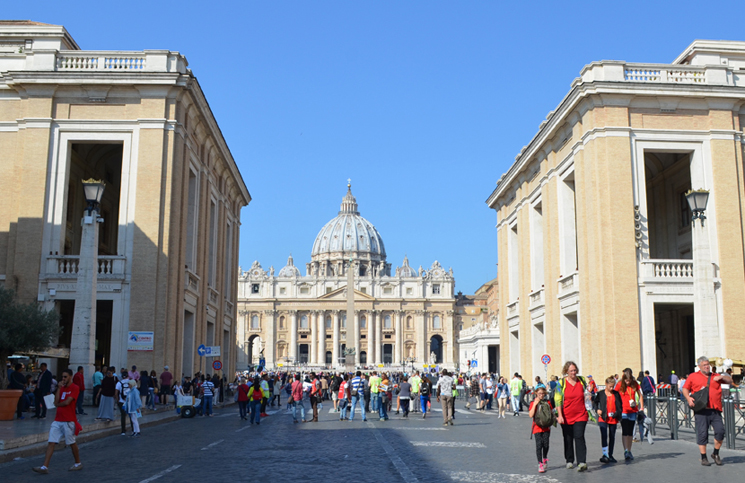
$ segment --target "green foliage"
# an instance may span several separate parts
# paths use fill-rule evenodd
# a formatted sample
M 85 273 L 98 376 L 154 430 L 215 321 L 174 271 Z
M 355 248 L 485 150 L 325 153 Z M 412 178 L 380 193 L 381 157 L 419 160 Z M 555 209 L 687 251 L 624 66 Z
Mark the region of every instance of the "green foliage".
M 45 311 L 36 303 L 22 304 L 15 301 L 15 295 L 13 291 L 0 287 L 0 362 L 4 363 L 8 357 L 16 353 L 23 353 L 29 351 L 43 351 L 49 349 L 53 340 L 57 338 L 60 332 L 59 321 L 59 316 L 56 311 Z M 7 374 L 3 367 L 0 377 L 0 388 L 5 389 L 7 385 Z

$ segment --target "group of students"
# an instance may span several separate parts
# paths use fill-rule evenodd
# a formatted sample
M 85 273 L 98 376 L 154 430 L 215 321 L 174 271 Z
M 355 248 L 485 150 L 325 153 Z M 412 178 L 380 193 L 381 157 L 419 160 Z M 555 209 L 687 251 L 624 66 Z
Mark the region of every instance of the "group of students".
M 542 473 L 547 470 L 550 433 L 552 427 L 557 423 L 561 426 L 566 464 L 569 470 L 576 465 L 579 472 L 587 470 L 587 449 L 585 439 L 585 431 L 588 421 L 597 419 L 601 439 L 602 455 L 599 461 L 604 464 L 617 463 L 614 454 L 617 425 L 621 425 L 621 440 L 624 450 L 624 458 L 628 463 L 634 459 L 632 452 L 635 424 L 644 424 L 644 399 L 641 387 L 630 368 L 626 368 L 619 379 L 611 375 L 605 381 L 605 388 L 601 391 L 593 392 L 586 378 L 578 375 L 577 363 L 570 361 L 563 366 L 564 377 L 556 382 L 553 399 L 548 397 L 548 391 L 544 385 L 535 389 L 535 399 L 530 403 L 529 414 L 532 419 L 532 434 L 535 439 L 536 454 L 539 465 L 538 471 Z M 731 382 L 727 375 L 712 376 L 708 360 L 703 357 L 698 360 L 700 371 L 690 375 L 682 392 L 690 406 L 695 409 L 697 440 L 701 454 L 701 465 L 710 466 L 706 453 L 709 425 L 714 429 L 715 445 L 711 456 L 717 465 L 723 464 L 719 454 L 724 434 L 721 416 L 722 411 L 720 382 Z M 693 395 L 704 389 L 702 407 L 694 406 Z

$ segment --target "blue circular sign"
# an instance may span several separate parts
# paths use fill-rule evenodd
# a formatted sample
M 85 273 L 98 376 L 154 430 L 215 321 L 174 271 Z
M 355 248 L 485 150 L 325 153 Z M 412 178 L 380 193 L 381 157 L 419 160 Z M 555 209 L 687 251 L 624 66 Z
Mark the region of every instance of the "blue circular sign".
M 215 361 L 214 361 L 212 365 L 214 370 L 221 370 L 222 366 L 222 365 L 221 361 L 217 360 Z
M 551 359 L 549 355 L 548 354 L 544 354 L 541 358 L 541 362 L 545 365 L 549 364 L 551 361 Z

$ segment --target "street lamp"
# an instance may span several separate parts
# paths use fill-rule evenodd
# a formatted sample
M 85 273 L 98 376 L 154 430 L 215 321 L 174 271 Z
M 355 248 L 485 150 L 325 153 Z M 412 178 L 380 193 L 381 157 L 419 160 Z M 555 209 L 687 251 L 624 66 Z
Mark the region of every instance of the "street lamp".
M 704 214 L 707 206 L 709 195 L 709 190 L 700 189 L 698 190 L 689 190 L 685 195 L 690 208 L 692 212 L 692 222 L 694 225 L 697 218 L 701 220 L 701 226 L 704 226 L 704 221 L 706 217 Z
M 88 212 L 88 216 L 91 216 L 93 210 L 98 210 L 103 195 L 105 184 L 102 180 L 96 180 L 92 179 L 84 180 L 82 182 L 84 190 L 84 194 L 87 204 L 86 212 Z

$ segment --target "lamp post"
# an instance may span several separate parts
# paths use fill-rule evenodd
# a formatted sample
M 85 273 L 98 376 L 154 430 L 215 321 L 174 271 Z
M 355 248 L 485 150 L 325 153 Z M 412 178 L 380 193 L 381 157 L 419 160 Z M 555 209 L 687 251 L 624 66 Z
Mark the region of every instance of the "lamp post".
M 707 189 L 689 190 L 685 195 L 692 213 L 692 227 L 691 225 L 693 252 L 694 297 L 694 320 L 695 348 L 696 354 L 706 355 L 723 353 L 718 321 L 716 298 L 714 288 L 714 268 L 712 262 L 708 228 L 703 221 L 707 219 L 705 213 L 710 193 Z M 696 218 L 701 221 L 698 227 L 695 222 Z
M 81 245 L 80 249 L 76 289 L 76 297 L 69 360 L 70 368 L 75 372 L 79 366 L 83 367 L 86 381 L 94 374 L 95 354 L 97 282 L 98 264 L 98 224 L 104 221 L 99 216 L 99 208 L 106 183 L 100 180 L 89 179 L 82 182 L 84 194 L 87 204 L 82 221 Z M 85 389 L 84 401 L 89 403 L 93 400 L 92 387 Z

